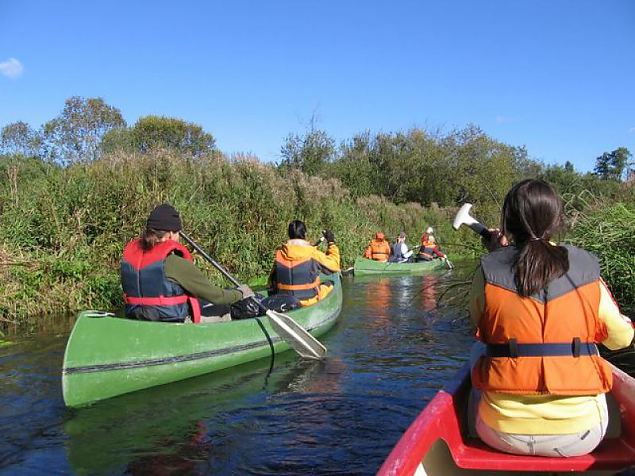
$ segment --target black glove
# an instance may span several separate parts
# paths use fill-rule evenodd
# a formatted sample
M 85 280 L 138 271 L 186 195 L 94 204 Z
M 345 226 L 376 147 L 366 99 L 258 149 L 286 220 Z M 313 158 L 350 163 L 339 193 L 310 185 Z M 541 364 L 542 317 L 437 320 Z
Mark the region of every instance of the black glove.
M 329 244 L 335 242 L 335 240 L 333 232 L 329 230 L 324 230 L 323 233 L 323 235 L 326 240 Z

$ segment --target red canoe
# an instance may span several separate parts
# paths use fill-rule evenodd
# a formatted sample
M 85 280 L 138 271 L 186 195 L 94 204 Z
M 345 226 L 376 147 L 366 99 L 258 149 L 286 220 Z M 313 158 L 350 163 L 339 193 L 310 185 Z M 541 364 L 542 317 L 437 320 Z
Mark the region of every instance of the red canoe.
M 578 457 L 558 458 L 531 456 L 520 456 L 502 453 L 488 447 L 477 438 L 467 436 L 465 426 L 470 390 L 469 368 L 465 366 L 456 376 L 454 380 L 434 397 L 405 432 L 378 472 L 378 476 L 414 475 L 418 476 L 485 475 L 514 475 L 544 473 L 556 474 L 573 473 L 600 475 L 612 475 L 619 471 L 635 467 L 635 379 L 613 366 L 614 382 L 612 392 L 607 400 L 609 408 L 609 426 L 605 440 L 590 454 Z

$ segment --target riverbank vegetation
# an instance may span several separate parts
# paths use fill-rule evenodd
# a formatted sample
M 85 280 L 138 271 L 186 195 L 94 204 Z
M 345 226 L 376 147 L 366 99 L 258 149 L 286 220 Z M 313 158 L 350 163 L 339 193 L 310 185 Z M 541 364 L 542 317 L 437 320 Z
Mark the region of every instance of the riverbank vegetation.
M 620 302 L 631 310 L 635 299 L 633 272 L 633 216 L 635 205 L 633 186 L 625 183 L 630 153 L 622 148 L 603 155 L 594 173 L 581 174 L 570 165 L 545 165 L 530 159 L 525 148 L 502 144 L 474 126 L 444 133 L 416 129 L 392 133 L 363 132 L 338 144 L 323 131 L 313 127 L 300 134 L 292 134 L 282 143 L 280 164 L 264 163 L 250 155 L 226 156 L 216 148 L 214 137 L 199 126 L 179 119 L 148 116 L 128 127 L 118 110 L 98 99 L 69 98 L 61 114 L 37 130 L 24 123 L 9 124 L 2 129 L 0 145 L 0 314 L 4 321 L 19 322 L 32 315 L 73 312 L 86 308 L 114 309 L 121 305 L 118 265 L 123 245 L 141 232 L 148 212 L 158 203 L 171 202 L 182 214 L 185 230 L 243 282 L 269 272 L 274 248 L 286 239 L 286 223 L 298 217 L 307 223 L 312 241 L 326 228 L 332 229 L 341 248 L 344 267 L 350 266 L 378 229 L 392 236 L 405 230 L 411 244 L 417 243 L 423 229 L 432 224 L 439 240 L 452 255 L 476 256 L 482 252 L 476 237 L 468 231 L 452 232 L 450 223 L 459 204 L 468 201 L 475 204 L 474 214 L 485 223 L 496 225 L 502 199 L 513 182 L 527 176 L 544 178 L 554 184 L 566 199 L 573 227 L 568 239 L 601 255 L 604 273 Z M 210 278 L 221 284 L 219 274 L 210 271 Z

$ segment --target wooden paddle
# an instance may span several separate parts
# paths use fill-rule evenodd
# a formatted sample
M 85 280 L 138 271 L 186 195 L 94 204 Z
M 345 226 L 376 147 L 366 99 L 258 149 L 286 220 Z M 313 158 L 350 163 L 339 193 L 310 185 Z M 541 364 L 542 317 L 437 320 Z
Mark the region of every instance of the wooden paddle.
M 289 316 L 266 308 L 263 304 L 253 297 L 252 298 L 262 310 L 266 312 L 272 326 L 276 332 L 281 337 L 302 357 L 319 360 L 324 358 L 327 351 L 326 347 Z M 180 230 L 180 234 L 189 245 L 190 245 L 229 280 L 235 286 L 241 285 L 233 276 L 218 263 L 184 232 Z

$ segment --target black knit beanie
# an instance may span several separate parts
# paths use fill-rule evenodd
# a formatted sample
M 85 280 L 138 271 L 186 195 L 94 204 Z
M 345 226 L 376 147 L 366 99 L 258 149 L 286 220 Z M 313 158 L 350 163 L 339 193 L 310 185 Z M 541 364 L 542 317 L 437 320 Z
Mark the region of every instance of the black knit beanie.
M 146 224 L 146 228 L 150 229 L 176 232 L 182 230 L 182 224 L 179 213 L 175 208 L 168 204 L 163 204 L 156 207 L 150 214 Z

